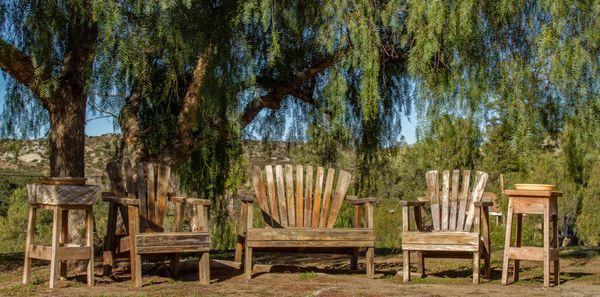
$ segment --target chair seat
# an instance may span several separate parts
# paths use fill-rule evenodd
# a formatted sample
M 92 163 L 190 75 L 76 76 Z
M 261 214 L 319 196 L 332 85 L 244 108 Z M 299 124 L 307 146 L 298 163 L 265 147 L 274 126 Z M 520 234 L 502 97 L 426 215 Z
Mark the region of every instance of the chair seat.
M 402 249 L 405 250 L 432 251 L 455 251 L 474 252 L 479 250 L 480 233 L 452 231 L 435 231 L 433 232 L 403 232 L 402 237 Z
M 136 242 L 138 253 L 142 254 L 157 253 L 168 253 L 191 252 L 205 252 L 210 251 L 211 240 L 208 232 L 162 232 L 160 233 L 144 233 L 136 235 Z
M 343 228 L 333 229 L 327 228 L 253 228 L 248 230 L 247 242 L 249 247 L 255 248 L 272 247 L 374 247 L 375 239 L 373 229 Z

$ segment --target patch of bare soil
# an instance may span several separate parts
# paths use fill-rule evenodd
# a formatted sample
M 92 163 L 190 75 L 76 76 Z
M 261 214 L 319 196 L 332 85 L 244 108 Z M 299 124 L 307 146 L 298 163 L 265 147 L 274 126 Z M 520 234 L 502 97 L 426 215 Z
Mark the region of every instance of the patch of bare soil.
M 426 259 L 427 278 L 418 278 L 415 273 L 412 282 L 405 284 L 396 273 L 402 270 L 401 255 L 388 251 L 378 251 L 376 258 L 376 279 L 369 279 L 365 276 L 363 263 L 359 263 L 359 270 L 349 271 L 349 257 L 345 255 L 265 254 L 257 253 L 253 278 L 247 281 L 240 270 L 229 267 L 212 267 L 211 272 L 211 286 L 200 286 L 198 282 L 197 261 L 193 257 L 182 263 L 179 277 L 173 278 L 169 275 L 167 266 L 148 262 L 144 266 L 144 286 L 140 289 L 132 289 L 127 268 L 117 268 L 110 277 L 101 276 L 101 265 L 97 265 L 95 286 L 91 288 L 85 285 L 85 275 L 78 275 L 59 282 L 59 289 L 48 290 L 49 265 L 42 262 L 35 262 L 31 285 L 21 285 L 22 263 L 18 255 L 0 255 L 0 296 L 13 296 L 51 295 L 56 296 L 115 296 L 120 295 L 147 296 L 460 296 L 600 296 L 600 249 L 578 249 L 561 252 L 561 285 L 543 289 L 541 262 L 523 262 L 519 282 L 506 286 L 500 285 L 501 269 L 501 251 L 494 252 L 492 260 L 493 271 L 491 280 L 483 279 L 480 285 L 473 285 L 471 281 L 472 271 L 470 260 L 437 259 Z M 215 254 L 214 258 L 231 259 L 232 254 Z

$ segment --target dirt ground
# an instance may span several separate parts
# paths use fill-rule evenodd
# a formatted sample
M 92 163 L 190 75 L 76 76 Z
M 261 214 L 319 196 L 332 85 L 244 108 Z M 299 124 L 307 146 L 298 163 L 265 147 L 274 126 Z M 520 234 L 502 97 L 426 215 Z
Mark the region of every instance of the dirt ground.
M 468 296 L 551 296 L 600 296 L 600 249 L 569 249 L 561 252 L 561 285 L 547 289 L 543 288 L 541 262 L 522 262 L 522 268 L 519 282 L 506 286 L 500 285 L 501 271 L 501 250 L 493 254 L 492 263 L 493 271 L 491 280 L 482 279 L 481 285 L 472 285 L 471 280 L 471 260 L 427 259 L 426 266 L 427 278 L 414 277 L 411 283 L 405 284 L 396 273 L 402 270 L 401 255 L 395 251 L 378 250 L 376 257 L 376 279 L 368 279 L 364 274 L 364 266 L 361 262 L 357 271 L 348 271 L 349 257 L 344 255 L 266 254 L 257 253 L 253 280 L 245 280 L 241 270 L 225 267 L 211 268 L 211 285 L 201 287 L 197 280 L 197 261 L 192 258 L 182 263 L 180 276 L 175 279 L 170 277 L 165 265 L 146 263 L 144 267 L 143 288 L 132 289 L 127 269 L 118 268 L 110 278 L 101 276 L 101 265 L 96 266 L 96 284 L 92 289 L 85 285 L 85 275 L 78 275 L 59 282 L 59 289 L 48 290 L 49 266 L 43 262 L 35 262 L 31 285 L 21 285 L 22 269 L 21 255 L 0 255 L 0 296 L 29 296 L 42 295 L 65 296 L 272 296 Z M 212 258 L 231 259 L 231 253 L 214 254 Z

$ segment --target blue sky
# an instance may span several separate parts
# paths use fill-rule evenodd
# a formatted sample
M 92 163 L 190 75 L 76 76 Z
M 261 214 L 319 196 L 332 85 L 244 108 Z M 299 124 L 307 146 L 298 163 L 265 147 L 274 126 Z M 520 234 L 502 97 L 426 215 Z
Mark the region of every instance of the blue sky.
M 114 130 L 113 124 L 111 118 L 101 118 L 89 121 L 86 126 L 86 134 L 90 136 L 96 136 L 108 133 L 112 133 L 119 132 Z M 414 113 L 409 117 L 402 117 L 402 134 L 407 142 L 407 143 L 411 144 L 416 141 L 416 136 L 415 134 L 416 130 L 415 126 L 416 122 L 416 117 Z M 6 99 L 5 92 L 5 84 L 2 75 L 0 75 L 0 112 L 2 111 Z

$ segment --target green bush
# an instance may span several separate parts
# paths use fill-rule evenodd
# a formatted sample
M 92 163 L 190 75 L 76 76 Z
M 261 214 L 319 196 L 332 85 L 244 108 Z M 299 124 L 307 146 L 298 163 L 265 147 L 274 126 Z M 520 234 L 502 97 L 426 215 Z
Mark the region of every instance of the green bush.
M 592 169 L 589 182 L 584 192 L 581 210 L 576 222 L 576 229 L 579 236 L 585 245 L 600 245 L 600 166 L 600 162 L 597 162 Z

